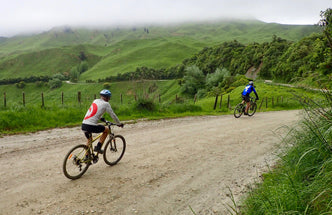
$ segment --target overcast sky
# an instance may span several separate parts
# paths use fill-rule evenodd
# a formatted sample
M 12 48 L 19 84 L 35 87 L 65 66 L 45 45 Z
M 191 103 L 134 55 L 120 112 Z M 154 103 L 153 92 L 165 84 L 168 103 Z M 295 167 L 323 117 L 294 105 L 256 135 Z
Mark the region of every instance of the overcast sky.
M 317 24 L 320 19 L 320 11 L 332 8 L 332 0 L 0 0 L 0 36 L 4 36 L 8 37 L 18 34 L 25 33 L 46 31 L 57 26 L 94 26 L 98 27 L 109 26 L 117 26 L 125 24 L 173 23 L 176 22 L 219 19 L 224 18 L 252 18 L 267 22 L 274 22 L 284 24 Z

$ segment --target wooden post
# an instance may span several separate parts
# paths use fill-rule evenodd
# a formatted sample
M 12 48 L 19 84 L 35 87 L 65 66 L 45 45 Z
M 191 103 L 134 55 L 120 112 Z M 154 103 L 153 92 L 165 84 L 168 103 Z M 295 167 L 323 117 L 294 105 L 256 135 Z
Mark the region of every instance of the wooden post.
M 213 110 L 214 109 L 215 110 L 217 105 L 218 99 L 218 95 L 216 95 L 214 106 Z
M 82 92 L 78 91 L 78 103 L 81 103 L 81 93 Z
M 194 99 L 194 105 L 196 103 L 197 99 L 197 94 L 195 94 Z
M 222 93 L 220 96 L 220 100 L 219 107 L 221 110 L 222 104 Z
M 26 93 L 22 92 L 23 104 L 24 107 L 25 105 L 25 94 Z
M 274 97 L 272 97 L 272 107 L 274 107 Z
M 161 97 L 160 93 L 158 97 L 159 103 L 161 103 Z
M 264 101 L 264 98 L 263 98 L 260 104 L 259 109 L 260 111 L 262 106 L 262 105 Z
M 228 95 L 227 108 L 230 109 L 230 95 Z
M 94 99 L 96 99 L 97 98 L 95 93 L 94 95 Z
M 42 100 L 42 104 L 41 107 L 43 108 L 45 106 L 44 103 L 44 95 L 42 91 L 41 96 Z
M 62 91 L 61 96 L 61 102 L 63 106 L 64 103 L 64 93 Z
M 4 92 L 4 106 L 6 109 L 6 92 Z
M 123 97 L 121 92 L 120 96 L 121 104 L 123 103 Z
M 265 98 L 266 102 L 266 108 L 268 108 L 268 98 L 267 97 Z

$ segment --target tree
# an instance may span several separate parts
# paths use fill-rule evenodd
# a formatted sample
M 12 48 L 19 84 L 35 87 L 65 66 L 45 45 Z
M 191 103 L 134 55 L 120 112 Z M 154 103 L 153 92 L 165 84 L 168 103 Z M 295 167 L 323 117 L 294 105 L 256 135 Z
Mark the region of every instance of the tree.
M 182 86 L 181 87 L 181 91 L 186 94 L 193 95 L 195 95 L 198 91 L 200 89 L 204 88 L 205 82 L 205 77 L 202 71 L 196 66 L 191 66 L 184 69 L 186 70 L 184 78 L 184 82 Z
M 318 24 L 320 24 L 318 25 L 324 28 L 324 30 L 323 31 L 325 35 L 326 36 L 329 43 L 330 48 L 332 48 L 332 15 L 332 9 L 330 8 L 329 8 L 325 11 L 321 11 L 320 15 L 321 17 L 321 19 Z
M 70 81 L 73 82 L 78 82 L 80 74 L 78 67 L 79 66 L 77 66 L 73 67 L 70 71 Z

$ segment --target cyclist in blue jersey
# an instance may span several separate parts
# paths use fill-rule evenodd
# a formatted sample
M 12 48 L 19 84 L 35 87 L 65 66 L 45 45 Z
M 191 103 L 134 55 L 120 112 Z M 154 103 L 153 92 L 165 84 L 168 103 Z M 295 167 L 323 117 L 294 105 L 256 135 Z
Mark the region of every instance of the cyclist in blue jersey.
M 242 99 L 243 99 L 242 103 L 246 102 L 247 105 L 246 106 L 244 115 L 248 115 L 248 110 L 250 106 L 250 95 L 253 91 L 254 92 L 256 96 L 256 100 L 260 100 L 259 99 L 258 95 L 254 87 L 253 81 L 249 81 L 249 83 L 245 88 L 242 93 Z

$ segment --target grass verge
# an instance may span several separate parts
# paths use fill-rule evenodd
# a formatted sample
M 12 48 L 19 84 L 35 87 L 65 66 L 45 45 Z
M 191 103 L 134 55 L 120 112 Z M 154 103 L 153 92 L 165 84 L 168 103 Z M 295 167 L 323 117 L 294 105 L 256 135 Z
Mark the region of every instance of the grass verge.
M 291 130 L 289 134 L 284 141 L 286 144 L 286 150 L 280 156 L 280 160 L 275 168 L 268 173 L 264 174 L 262 183 L 258 184 L 249 192 L 248 196 L 243 203 L 241 214 L 254 215 L 265 214 L 321 214 L 332 214 L 332 114 L 332 97 L 331 93 L 324 93 L 325 100 L 321 103 L 317 103 L 313 100 L 301 101 L 305 111 L 304 119 L 298 127 Z

